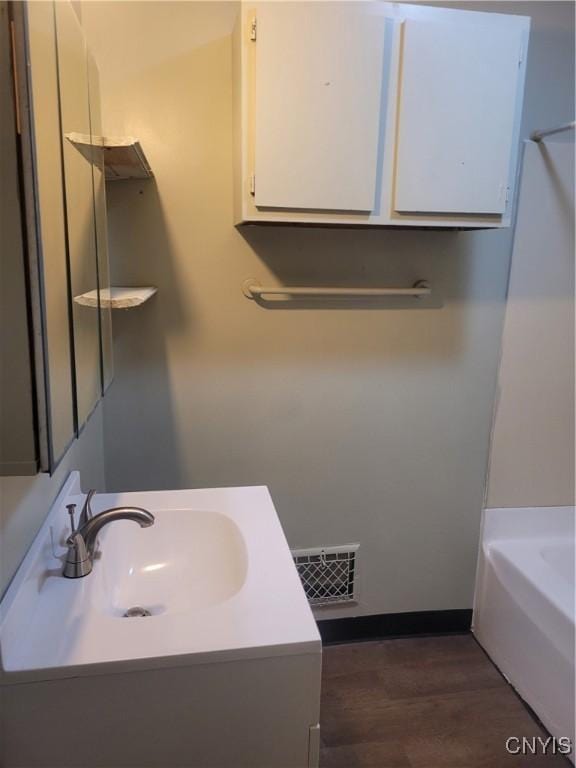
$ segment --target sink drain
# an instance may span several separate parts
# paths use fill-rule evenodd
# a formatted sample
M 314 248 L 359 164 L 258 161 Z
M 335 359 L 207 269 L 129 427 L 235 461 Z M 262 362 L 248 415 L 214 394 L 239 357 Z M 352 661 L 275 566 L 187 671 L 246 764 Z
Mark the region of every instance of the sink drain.
M 139 606 L 134 607 L 130 608 L 122 615 L 125 617 L 130 617 L 128 618 L 137 617 L 147 617 L 152 615 L 150 611 L 144 608 Z

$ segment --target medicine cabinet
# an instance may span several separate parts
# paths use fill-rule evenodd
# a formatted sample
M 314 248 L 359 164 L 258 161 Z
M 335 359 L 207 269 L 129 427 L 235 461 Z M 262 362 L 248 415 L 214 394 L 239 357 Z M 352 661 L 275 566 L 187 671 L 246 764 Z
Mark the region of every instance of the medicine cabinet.
M 1 253 L 2 282 L 1 409 L 0 474 L 24 475 L 54 470 L 67 448 L 82 429 L 113 377 L 110 309 L 100 300 L 93 309 L 73 301 L 75 296 L 109 289 L 104 174 L 101 152 L 88 159 L 65 137 L 72 130 L 90 136 L 101 135 L 98 72 L 87 47 L 75 10 L 70 2 L 1 3 L 0 7 L 2 114 L 2 172 L 3 179 L 2 224 L 6 234 Z

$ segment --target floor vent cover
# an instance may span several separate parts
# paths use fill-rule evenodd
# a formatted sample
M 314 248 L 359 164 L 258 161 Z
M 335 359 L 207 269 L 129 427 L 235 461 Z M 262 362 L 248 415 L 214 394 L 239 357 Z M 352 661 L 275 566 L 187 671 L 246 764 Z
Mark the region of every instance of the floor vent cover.
M 292 551 L 293 558 L 307 597 L 311 606 L 318 606 L 355 601 L 355 580 L 358 544 L 344 546 L 319 548 Z

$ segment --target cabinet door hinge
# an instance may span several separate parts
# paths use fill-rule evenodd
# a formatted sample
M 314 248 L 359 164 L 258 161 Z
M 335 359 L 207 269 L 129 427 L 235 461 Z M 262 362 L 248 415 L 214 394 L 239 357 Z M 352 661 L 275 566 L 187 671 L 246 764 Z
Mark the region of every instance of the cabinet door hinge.
M 518 66 L 520 67 L 523 61 L 524 57 L 524 46 L 525 45 L 521 44 L 520 47 L 518 59 Z
M 255 176 L 253 173 L 250 177 L 250 194 L 254 196 L 255 194 Z
M 250 40 L 252 41 L 256 41 L 257 37 L 257 21 L 256 17 L 253 17 L 250 27 Z
M 506 208 L 509 202 L 510 196 L 510 187 L 502 182 L 499 186 L 498 199 L 504 201 Z

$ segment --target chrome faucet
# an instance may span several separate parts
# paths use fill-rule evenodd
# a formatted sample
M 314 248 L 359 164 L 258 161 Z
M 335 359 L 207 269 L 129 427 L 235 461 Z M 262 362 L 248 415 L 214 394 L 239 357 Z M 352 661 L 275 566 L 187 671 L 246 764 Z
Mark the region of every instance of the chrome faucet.
M 92 570 L 97 536 L 101 529 L 106 525 L 117 520 L 131 520 L 138 523 L 143 528 L 152 526 L 155 521 L 154 515 L 145 509 L 131 506 L 123 506 L 106 509 L 93 517 L 90 508 L 90 501 L 95 492 L 91 491 L 87 496 L 80 520 L 80 525 L 77 529 L 74 522 L 75 504 L 67 505 L 71 523 L 71 533 L 67 540 L 68 550 L 63 571 L 63 575 L 68 578 L 80 578 L 89 574 Z

